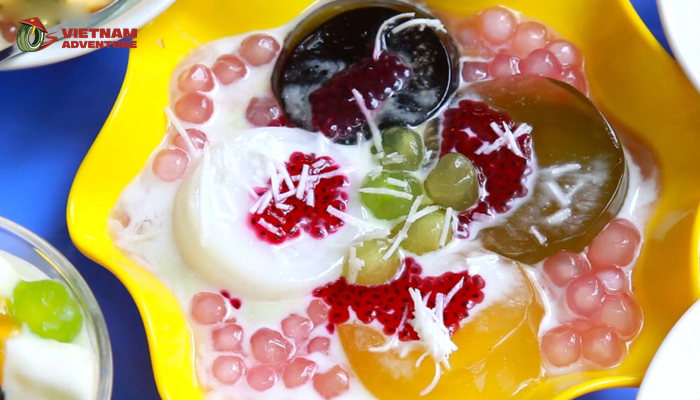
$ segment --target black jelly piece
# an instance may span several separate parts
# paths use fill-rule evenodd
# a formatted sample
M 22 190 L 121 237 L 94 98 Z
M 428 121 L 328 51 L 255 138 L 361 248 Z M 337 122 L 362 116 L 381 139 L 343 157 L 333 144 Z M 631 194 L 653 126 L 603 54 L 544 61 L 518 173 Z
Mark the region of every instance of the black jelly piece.
M 379 104 L 375 119 L 380 129 L 396 125 L 415 126 L 429 119 L 455 91 L 459 83 L 459 56 L 456 46 L 448 34 L 429 28 L 412 27 L 393 34 L 390 29 L 412 18 L 399 20 L 383 32 L 386 56 L 396 56 L 411 73 L 405 76 L 400 64 L 390 78 L 371 62 L 377 33 L 381 25 L 388 19 L 402 13 L 413 12 L 416 18 L 434 18 L 425 11 L 405 3 L 387 1 L 366 3 L 347 1 L 340 1 L 321 7 L 300 23 L 286 39 L 272 78 L 273 89 L 288 119 L 296 125 L 312 131 L 321 131 L 338 143 L 355 143 L 359 131 L 369 138 L 370 134 L 365 119 L 357 117 L 356 103 L 333 105 L 337 109 L 325 111 L 333 119 L 325 126 L 314 121 L 309 95 L 320 88 L 324 96 L 331 98 L 337 93 L 324 81 L 348 75 L 363 82 L 373 82 L 372 91 L 385 94 L 385 99 L 369 94 L 368 103 Z M 366 73 L 348 73 L 351 68 L 368 65 Z M 334 124 L 337 116 L 341 130 L 324 129 Z M 346 99 L 349 94 L 344 89 L 340 95 Z

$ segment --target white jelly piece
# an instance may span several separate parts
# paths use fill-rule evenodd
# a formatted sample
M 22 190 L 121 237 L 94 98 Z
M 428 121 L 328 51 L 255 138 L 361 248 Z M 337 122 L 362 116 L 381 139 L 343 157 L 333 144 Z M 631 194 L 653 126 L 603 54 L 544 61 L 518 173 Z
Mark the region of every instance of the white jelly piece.
M 75 344 L 63 343 L 34 337 L 31 333 L 26 332 L 19 336 L 8 340 L 5 344 L 5 359 L 3 369 L 3 378 L 2 389 L 7 399 L 48 400 L 93 400 L 95 396 L 97 376 L 94 367 L 96 361 L 91 351 Z
M 299 298 L 306 296 L 315 288 L 339 278 L 347 246 L 360 232 L 358 227 L 349 222 L 323 239 L 317 239 L 304 232 L 278 246 L 260 239 L 250 225 L 250 210 L 256 201 L 252 194 L 252 188 L 269 186 L 270 179 L 267 165 L 284 165 L 294 151 L 330 157 L 342 168 L 348 170 L 347 175 L 351 185 L 347 188 L 349 209 L 345 211 L 358 219 L 363 218 L 357 193 L 363 178 L 372 167 L 370 150 L 360 151 L 354 146 L 346 146 L 332 143 L 321 135 L 292 128 L 266 128 L 237 133 L 210 147 L 205 148 L 200 162 L 188 173 L 179 189 L 174 206 L 173 225 L 176 242 L 186 264 L 204 278 L 221 287 L 251 299 L 268 300 Z

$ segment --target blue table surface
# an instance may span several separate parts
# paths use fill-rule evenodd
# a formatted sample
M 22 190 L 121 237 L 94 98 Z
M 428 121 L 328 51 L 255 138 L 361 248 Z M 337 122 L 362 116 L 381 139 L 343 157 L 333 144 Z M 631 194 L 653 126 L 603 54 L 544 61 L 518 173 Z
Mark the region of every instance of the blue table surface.
M 72 60 L 49 66 L 24 71 L 0 72 L 0 215 L 27 227 L 50 242 L 76 266 L 91 287 L 103 310 L 111 337 L 114 356 L 114 383 L 113 400 L 147 400 L 159 398 L 153 377 L 144 329 L 135 304 L 124 287 L 111 273 L 89 260 L 76 249 L 69 238 L 65 216 L 65 207 L 71 183 L 80 164 L 107 117 L 119 92 L 127 64 L 128 54 L 127 49 L 106 49 Z M 653 34 L 668 49 L 654 0 L 631 0 L 635 7 Z M 622 399 L 634 399 L 637 389 L 614 389 L 591 394 L 580 398 L 587 400 Z M 43 110 L 37 118 L 34 109 Z

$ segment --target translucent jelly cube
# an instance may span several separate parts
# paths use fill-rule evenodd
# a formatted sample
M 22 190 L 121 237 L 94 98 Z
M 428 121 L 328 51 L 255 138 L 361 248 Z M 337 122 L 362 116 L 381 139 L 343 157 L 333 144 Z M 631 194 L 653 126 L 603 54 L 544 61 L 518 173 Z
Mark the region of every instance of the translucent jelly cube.
M 547 78 L 530 76 L 515 76 L 471 85 L 469 89 L 491 106 L 503 110 L 518 123 L 526 123 L 532 126 L 532 141 L 537 164 L 536 171 L 530 179 L 535 179 L 531 194 L 524 203 L 506 218 L 501 218 L 498 225 L 482 230 L 480 236 L 486 248 L 522 262 L 536 263 L 561 250 L 581 252 L 620 210 L 627 192 L 627 176 L 624 152 L 617 137 L 604 117 L 587 98 L 569 86 Z
M 383 346 L 389 338 L 379 332 L 359 323 L 339 326 L 338 331 L 346 354 L 355 372 L 369 391 L 378 398 L 425 399 L 479 398 L 498 399 L 510 399 L 526 384 L 540 377 L 541 363 L 537 331 L 543 314 L 543 310 L 531 285 L 518 266 L 513 265 L 515 278 L 509 284 L 508 293 L 481 310 L 472 309 L 473 316 L 451 338 L 458 348 L 448 359 L 452 369 L 444 372 L 435 388 L 424 396 L 419 395 L 434 380 L 435 366 L 432 358 L 428 357 L 416 368 L 416 361 L 424 353 L 424 349 L 418 346 L 405 357 L 401 357 L 398 351 L 373 352 L 368 349 Z M 487 278 L 486 286 L 501 284 Z

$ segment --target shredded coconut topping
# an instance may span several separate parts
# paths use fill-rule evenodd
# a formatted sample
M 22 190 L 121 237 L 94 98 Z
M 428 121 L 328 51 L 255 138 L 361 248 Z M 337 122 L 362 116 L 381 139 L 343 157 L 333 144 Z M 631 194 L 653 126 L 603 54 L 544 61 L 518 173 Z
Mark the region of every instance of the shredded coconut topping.
M 392 232 L 388 229 L 376 229 L 360 236 L 354 239 L 355 244 L 356 243 L 360 243 L 367 240 L 371 240 L 376 239 L 385 238 Z
M 281 233 L 279 229 L 262 218 L 260 218 L 257 223 L 270 232 L 276 235 L 280 235 Z
M 442 374 L 442 367 L 446 370 L 450 370 L 449 356 L 458 349 L 455 343 L 452 341 L 450 331 L 444 324 L 444 310 L 448 303 L 445 299 L 445 295 L 439 292 L 436 296 L 436 304 L 434 309 L 427 308 L 427 302 L 429 295 L 422 299 L 420 290 L 413 288 L 408 289 L 414 305 L 414 318 L 408 322 L 416 332 L 419 338 L 419 342 L 425 349 L 425 353 L 434 359 L 435 367 L 435 375 L 433 381 L 419 394 L 424 397 L 435 388 Z
M 384 39 L 383 35 L 386 30 L 390 25 L 395 23 L 399 20 L 414 17 L 416 13 L 411 12 L 399 14 L 385 20 L 379 28 L 376 36 L 373 51 L 373 59 L 376 60 L 378 59 L 381 52 L 384 47 Z
M 259 207 L 256 211 L 255 214 L 263 213 L 267 208 L 270 204 L 272 200 L 272 193 L 269 189 L 261 198 L 261 203 Z
M 301 200 L 302 198 L 308 182 L 309 172 L 309 168 L 308 164 L 304 164 L 302 168 L 302 170 L 298 186 L 296 189 L 296 197 Z
M 368 176 L 372 179 L 374 179 L 379 176 L 382 172 L 383 171 L 383 167 L 381 166 L 379 166 L 374 168 L 368 172 Z
M 309 187 L 307 190 L 306 199 L 306 205 L 313 207 L 315 204 L 315 194 L 314 189 L 313 187 Z
M 532 226 L 531 226 L 529 230 L 538 241 L 539 243 L 543 245 L 547 243 L 547 239 L 534 225 Z
M 423 199 L 423 195 L 419 195 L 415 200 L 412 205 L 404 225 L 395 237 L 394 237 L 392 245 L 383 256 L 383 260 L 388 260 L 398 248 L 403 240 L 407 237 L 407 233 L 412 223 L 413 222 L 408 220 L 415 214 Z
M 275 166 L 277 171 L 279 172 L 287 186 L 289 190 L 295 190 L 295 187 L 292 180 L 291 176 L 290 176 L 288 171 L 284 165 L 279 162 L 275 162 Z
M 569 208 L 564 208 L 559 210 L 551 215 L 547 217 L 546 222 L 551 225 L 558 225 L 562 223 L 568 219 L 571 215 L 571 209 Z
M 191 155 L 195 155 L 199 152 L 194 145 L 193 141 L 186 132 L 186 129 L 182 125 L 179 120 L 170 108 L 171 107 L 165 107 L 164 112 L 168 120 L 184 140 L 188 148 L 188 150 Z
M 417 18 L 405 22 L 393 28 L 391 31 L 394 34 L 398 33 L 406 29 L 416 26 L 420 27 L 421 31 L 427 27 L 433 28 L 435 30 L 439 32 L 447 32 L 442 22 L 437 19 Z
M 367 122 L 374 142 L 375 147 L 378 152 L 383 152 L 383 149 L 380 131 L 379 130 L 375 122 L 372 113 L 366 108 L 365 101 L 361 93 L 357 89 L 352 89 L 352 93 L 356 102 Z
M 276 202 L 275 207 L 284 211 L 291 211 L 293 208 L 293 206 L 288 204 L 282 203 L 277 203 Z
M 581 165 L 577 163 L 568 163 L 570 164 L 565 164 L 552 167 L 546 170 L 552 175 L 557 176 L 562 175 L 571 172 L 577 171 L 581 169 Z
M 532 131 L 532 127 L 527 124 L 522 124 L 517 127 L 515 132 L 512 132 L 505 122 L 500 127 L 495 121 L 490 124 L 491 129 L 500 137 L 492 143 L 484 143 L 480 148 L 475 151 L 475 154 L 489 154 L 494 151 L 499 149 L 504 146 L 510 149 L 515 154 L 521 157 L 525 157 L 517 142 L 517 138 Z
M 411 194 L 401 191 L 391 189 L 387 188 L 363 188 L 358 191 L 362 193 L 372 194 L 387 195 L 399 198 L 410 200 L 413 198 Z
M 353 216 L 335 208 L 332 206 L 328 206 L 326 210 L 330 214 L 342 220 L 347 223 L 354 225 L 363 230 L 368 231 L 373 231 L 378 229 L 373 225 L 368 222 Z
M 259 196 L 257 200 L 254 203 L 249 210 L 250 213 L 257 213 L 264 199 L 264 196 L 268 193 L 266 192 L 262 194 L 264 195 Z
M 276 202 L 279 201 L 279 194 L 280 196 L 279 188 L 280 186 L 279 175 L 271 160 L 266 163 L 268 173 L 270 174 L 272 194 Z
M 434 212 L 440 209 L 438 208 L 440 207 L 432 205 L 434 206 L 429 206 L 407 218 L 406 222 L 414 222 L 421 218 Z
M 403 163 L 407 161 L 406 157 L 397 153 L 393 153 L 388 155 L 384 158 L 381 161 L 383 165 L 399 164 Z
M 441 232 L 439 240 L 439 245 L 444 246 L 446 242 L 453 215 L 453 210 L 450 206 L 446 210 Z
M 314 178 L 319 180 L 322 179 L 330 178 L 343 175 L 344 173 L 341 169 L 337 169 L 332 171 L 313 176 Z
M 558 202 L 561 207 L 565 208 L 569 206 L 571 202 L 571 200 L 568 196 L 563 193 L 559 185 L 554 182 L 550 181 L 545 183 L 545 187 L 547 187 L 554 199 Z
M 351 283 L 355 283 L 358 275 L 361 270 L 364 266 L 365 262 L 357 257 L 356 247 L 352 246 L 349 249 L 349 253 L 348 264 L 349 268 L 348 281 Z
M 401 180 L 394 178 L 389 177 L 386 181 L 387 183 L 388 184 L 396 187 L 407 188 L 409 184 L 408 183 L 407 181 Z
M 327 161 L 325 159 L 321 159 L 312 164 L 312 167 L 318 169 L 320 169 L 326 166 L 327 165 Z

